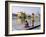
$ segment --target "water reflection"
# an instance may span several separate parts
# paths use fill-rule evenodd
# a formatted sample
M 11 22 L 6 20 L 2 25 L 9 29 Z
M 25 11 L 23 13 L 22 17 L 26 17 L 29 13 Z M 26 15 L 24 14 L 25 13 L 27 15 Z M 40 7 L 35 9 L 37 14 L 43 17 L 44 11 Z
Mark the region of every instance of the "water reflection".
M 12 21 L 12 25 L 13 29 L 11 30 L 25 30 L 29 28 L 29 27 L 27 28 L 25 28 L 25 20 L 27 20 L 30 27 L 30 28 L 32 28 L 32 20 L 31 16 L 25 18 L 24 16 L 24 19 L 22 15 L 22 17 L 19 17 L 13 16 Z M 40 21 L 39 16 L 33 16 L 35 17 L 34 20 L 34 27 L 41 24 L 40 23 L 39 19 Z M 39 27 L 35 29 L 40 29 L 40 27 Z

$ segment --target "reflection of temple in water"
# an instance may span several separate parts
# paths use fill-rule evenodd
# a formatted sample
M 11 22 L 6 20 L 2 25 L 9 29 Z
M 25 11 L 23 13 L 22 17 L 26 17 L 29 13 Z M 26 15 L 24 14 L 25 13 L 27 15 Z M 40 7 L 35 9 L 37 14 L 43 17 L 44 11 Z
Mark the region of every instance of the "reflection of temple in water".
M 19 11 L 17 14 L 17 21 L 16 21 L 19 25 L 21 23 L 21 19 L 19 18 L 21 15 L 21 13 Z
M 24 22 L 25 18 L 25 16 L 23 12 L 18 12 L 17 15 L 17 23 L 20 24 Z

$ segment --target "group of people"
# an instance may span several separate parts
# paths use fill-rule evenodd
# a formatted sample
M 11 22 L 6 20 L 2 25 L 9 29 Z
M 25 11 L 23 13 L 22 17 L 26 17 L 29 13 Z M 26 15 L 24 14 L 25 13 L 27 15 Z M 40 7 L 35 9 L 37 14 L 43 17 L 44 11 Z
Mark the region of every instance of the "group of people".
M 32 27 L 34 27 L 34 13 L 32 13 Z M 25 28 L 30 27 L 28 21 L 26 19 L 25 24 Z

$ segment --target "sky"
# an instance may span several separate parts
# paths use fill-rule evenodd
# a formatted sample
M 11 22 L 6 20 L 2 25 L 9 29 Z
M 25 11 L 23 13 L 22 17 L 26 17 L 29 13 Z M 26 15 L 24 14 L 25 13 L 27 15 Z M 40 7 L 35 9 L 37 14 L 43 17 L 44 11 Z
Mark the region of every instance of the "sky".
M 14 11 L 12 11 L 15 15 L 17 12 L 21 12 L 22 11 L 26 13 L 27 14 L 31 15 L 33 13 L 37 14 L 40 13 L 40 7 L 30 7 L 18 6 L 13 6 L 12 9 Z

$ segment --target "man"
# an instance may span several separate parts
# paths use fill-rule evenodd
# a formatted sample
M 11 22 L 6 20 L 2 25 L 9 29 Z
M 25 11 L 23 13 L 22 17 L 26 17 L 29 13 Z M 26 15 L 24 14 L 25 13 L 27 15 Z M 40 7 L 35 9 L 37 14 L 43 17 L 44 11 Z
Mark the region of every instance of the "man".
M 34 13 L 32 13 L 32 27 L 34 27 Z

